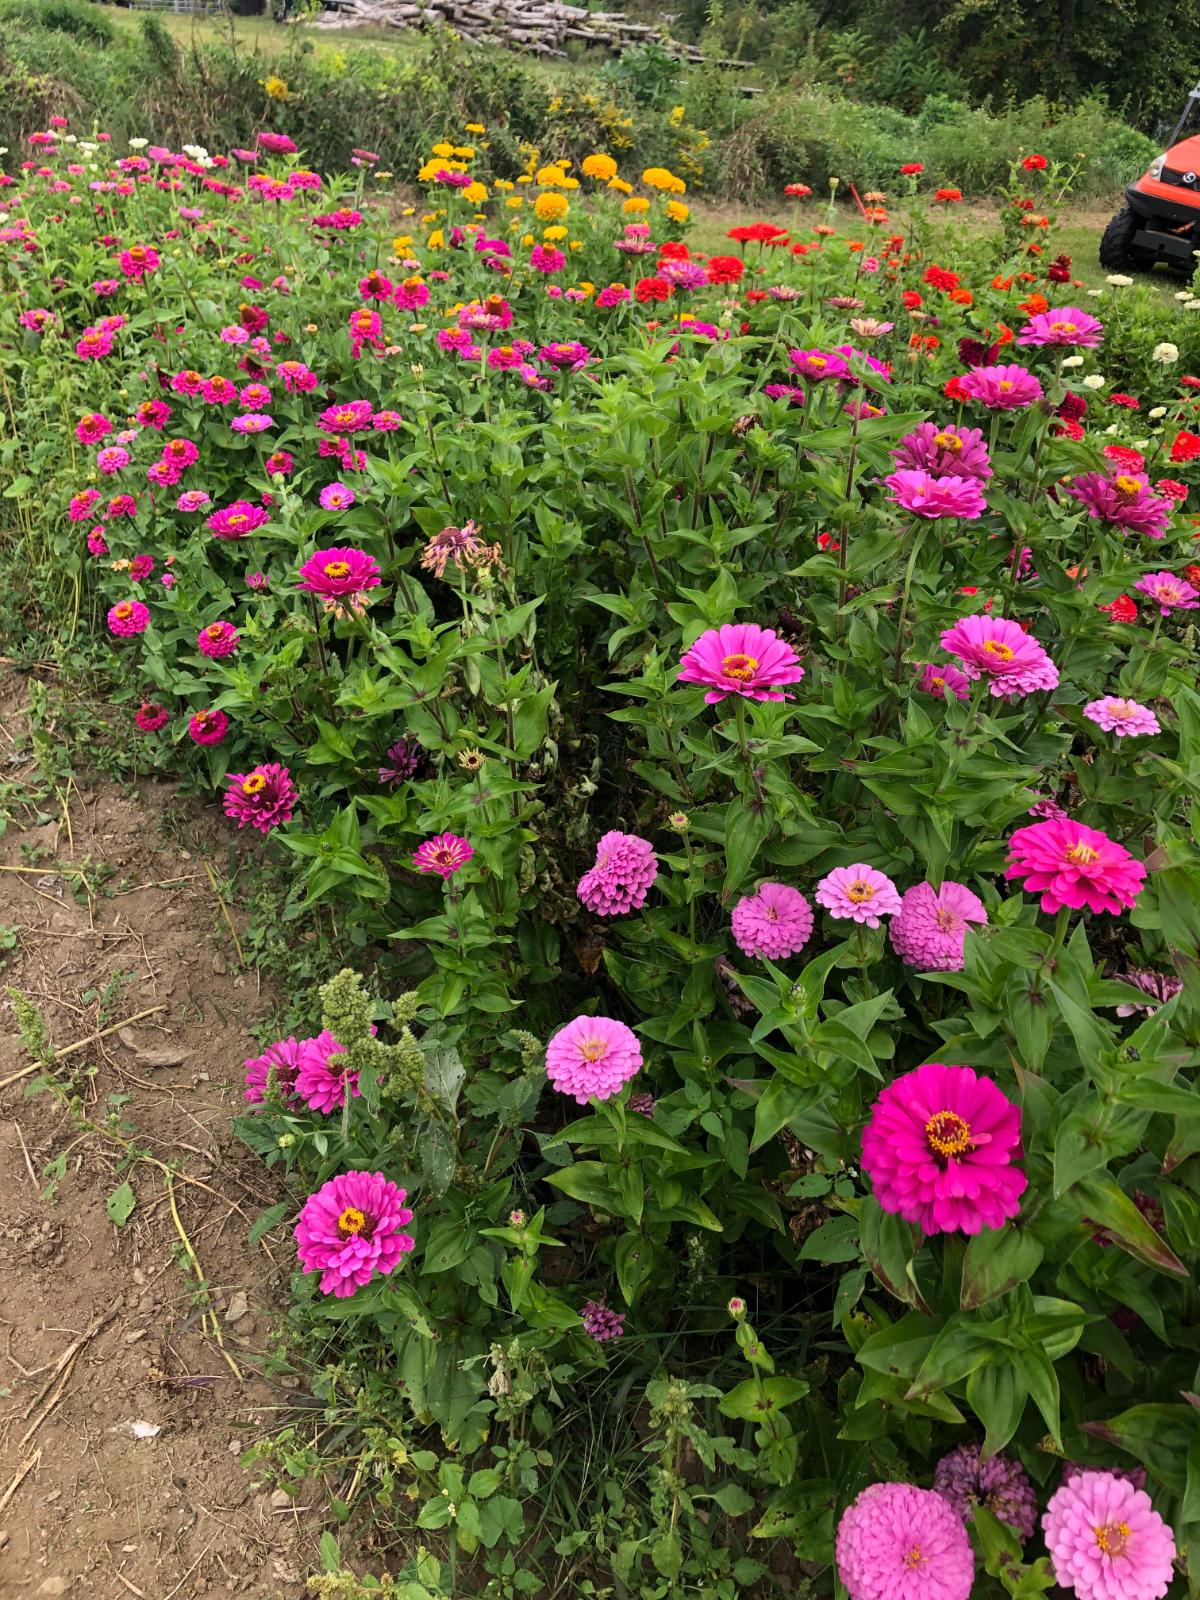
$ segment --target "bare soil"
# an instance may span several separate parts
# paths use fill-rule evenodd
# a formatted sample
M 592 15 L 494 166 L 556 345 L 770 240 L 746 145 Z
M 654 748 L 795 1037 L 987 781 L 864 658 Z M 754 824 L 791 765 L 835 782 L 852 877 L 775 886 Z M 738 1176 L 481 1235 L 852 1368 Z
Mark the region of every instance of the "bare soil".
M 169 785 L 145 783 L 136 797 L 107 779 L 87 776 L 87 751 L 80 751 L 58 821 L 43 823 L 18 806 L 0 837 L 0 1598 L 67 1595 L 106 1600 L 302 1595 L 314 1561 L 319 1516 L 258 1485 L 240 1455 L 295 1399 L 295 1377 L 266 1375 L 272 1308 L 281 1303 L 292 1254 L 286 1225 L 250 1247 L 246 1236 L 256 1216 L 276 1199 L 268 1173 L 230 1132 L 252 1023 L 266 1012 L 271 997 L 225 957 L 229 937 L 203 861 L 205 839 L 222 837 L 221 819 L 181 801 Z M 29 1089 L 37 1075 L 19 1039 L 5 984 L 18 989 L 39 1008 L 57 1051 L 91 1038 L 52 1069 L 81 1102 Z M 13 783 L 34 769 L 23 734 L 28 682 L 0 671 L 0 783 Z M 81 1136 L 81 1116 L 103 1125 L 116 1095 L 123 1136 L 174 1170 L 171 1195 L 164 1170 L 142 1160 L 121 1171 L 122 1146 L 99 1135 Z M 121 1228 L 106 1215 L 106 1199 L 127 1177 L 137 1205 Z M 67 869 L 85 862 L 113 869 L 105 885 L 87 893 Z M 169 841 L 160 825 L 168 804 L 190 847 Z M 209 1289 L 200 1293 L 178 1230 L 186 1233 Z M 57 1191 L 47 1198 L 47 1163 L 66 1157 Z M 4 927 L 18 929 L 16 949 L 3 949 Z M 154 1007 L 153 1015 L 92 1037 Z

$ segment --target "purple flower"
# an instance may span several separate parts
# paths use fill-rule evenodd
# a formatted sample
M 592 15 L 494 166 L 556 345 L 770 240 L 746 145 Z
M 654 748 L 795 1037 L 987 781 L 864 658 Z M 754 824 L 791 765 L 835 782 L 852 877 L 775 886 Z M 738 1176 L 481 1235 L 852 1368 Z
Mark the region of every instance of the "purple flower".
M 948 476 L 975 479 L 983 483 L 992 476 L 992 469 L 981 429 L 951 425 L 941 428 L 931 422 L 924 422 L 903 438 L 892 452 L 898 467 L 923 470 L 935 478 Z
M 588 1300 L 583 1306 L 581 1314 L 585 1333 L 597 1343 L 602 1343 L 620 1338 L 624 1330 L 625 1313 L 612 1310 L 602 1302 Z
M 1090 516 L 1126 531 L 1136 532 L 1153 539 L 1161 539 L 1166 532 L 1174 511 L 1174 501 L 1149 494 L 1147 481 L 1131 474 L 1119 474 L 1111 478 L 1101 473 L 1094 472 L 1076 476 L 1065 491 L 1086 508 Z
M 1036 1524 L 1037 1498 L 1021 1462 L 1001 1454 L 982 1460 L 979 1445 L 971 1444 L 954 1449 L 939 1461 L 935 1470 L 933 1487 L 953 1508 L 964 1523 L 972 1520 L 976 1506 L 981 1504 L 998 1520 L 1013 1528 L 1022 1542 L 1032 1537 Z
M 956 476 L 933 477 L 929 472 L 918 469 L 900 469 L 889 475 L 885 481 L 892 493 L 894 501 L 906 510 L 926 519 L 949 517 L 975 521 L 986 508 L 986 502 L 976 480 L 968 477 Z

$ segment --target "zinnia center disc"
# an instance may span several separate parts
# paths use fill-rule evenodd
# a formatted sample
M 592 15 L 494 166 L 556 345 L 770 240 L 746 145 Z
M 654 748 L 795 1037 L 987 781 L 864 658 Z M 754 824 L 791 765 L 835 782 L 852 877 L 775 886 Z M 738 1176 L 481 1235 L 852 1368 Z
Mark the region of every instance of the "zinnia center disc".
M 725 657 L 722 662 L 722 671 L 725 676 L 740 680 L 747 680 L 753 677 L 759 666 L 759 661 L 754 657 L 743 654 L 732 654 Z
M 338 1230 L 342 1235 L 347 1236 L 360 1234 L 366 1226 L 366 1217 L 363 1211 L 355 1207 L 345 1207 L 338 1219 Z
M 973 1144 L 970 1126 L 960 1115 L 945 1109 L 931 1117 L 925 1125 L 926 1138 L 930 1149 L 936 1154 L 946 1158 L 967 1153 Z

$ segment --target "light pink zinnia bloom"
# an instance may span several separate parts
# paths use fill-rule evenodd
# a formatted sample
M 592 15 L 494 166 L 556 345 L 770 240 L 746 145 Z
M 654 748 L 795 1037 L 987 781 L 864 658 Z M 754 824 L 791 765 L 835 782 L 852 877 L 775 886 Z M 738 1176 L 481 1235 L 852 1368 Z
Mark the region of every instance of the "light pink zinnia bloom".
M 612 1098 L 641 1068 L 643 1060 L 639 1041 L 631 1029 L 622 1022 L 603 1016 L 579 1016 L 563 1027 L 548 1042 L 546 1060 L 547 1075 L 554 1088 L 585 1106 L 591 1097 L 602 1101 Z
M 1011 1163 L 1020 1156 L 1020 1112 L 990 1080 L 966 1066 L 931 1063 L 895 1079 L 877 1097 L 862 1136 L 863 1164 L 881 1208 L 921 1228 L 926 1235 L 959 1231 L 975 1235 L 985 1228 L 999 1228 L 1019 1212 L 1019 1200 L 1027 1185 L 1026 1175 Z
M 970 699 L 970 679 L 955 666 L 927 664 L 923 668 L 917 683 L 917 689 L 944 701 L 948 693 L 960 700 Z
M 317 1036 L 303 1041 L 300 1049 L 294 1086 L 296 1095 L 310 1109 L 327 1115 L 341 1108 L 348 1098 L 361 1096 L 357 1072 L 346 1068 L 344 1048 L 327 1029 Z
M 221 743 L 225 737 L 229 727 L 229 719 L 227 713 L 222 710 L 204 709 L 194 714 L 188 721 L 188 736 L 197 744 L 203 746 L 215 745 Z
M 413 854 L 413 864 L 418 871 L 436 873 L 445 880 L 459 871 L 475 855 L 474 847 L 465 839 L 448 832 L 445 832 L 422 843 Z
M 294 1100 L 294 1084 L 300 1061 L 301 1044 L 294 1035 L 272 1044 L 258 1056 L 244 1059 L 245 1079 L 244 1098 L 257 1108 L 265 1104 L 268 1086 L 270 1082 L 285 1102 Z
M 107 613 L 107 621 L 110 632 L 117 637 L 127 637 L 139 635 L 145 631 L 149 624 L 150 614 L 145 604 L 136 600 L 125 600 L 114 605 Z
M 268 511 L 245 500 L 240 500 L 211 514 L 206 520 L 206 525 L 215 537 L 226 539 L 241 539 L 269 521 Z M 191 491 L 185 498 L 194 499 L 198 491 Z
M 943 649 L 958 657 L 965 675 L 974 680 L 983 676 L 990 679 L 989 692 L 994 697 L 1017 698 L 1036 691 L 1055 688 L 1059 682 L 1057 669 L 1041 645 L 1014 622 L 1001 617 L 976 614 L 961 619 L 941 635 L 940 642 Z
M 734 908 L 731 921 L 733 937 L 740 950 L 747 956 L 780 960 L 796 954 L 808 943 L 814 924 L 813 911 L 805 896 L 793 887 L 773 882 L 764 882 L 753 895 L 742 897 Z
M 952 425 L 941 427 L 932 422 L 924 422 L 903 438 L 891 453 L 900 469 L 924 470 L 935 477 L 954 476 L 986 481 L 992 476 L 992 469 L 981 429 Z
M 341 482 L 334 482 L 324 487 L 320 492 L 318 497 L 320 505 L 325 509 L 340 510 L 351 508 L 356 502 L 356 496 L 353 490 Z
M 852 375 L 848 363 L 841 355 L 815 350 L 797 350 L 788 351 L 788 360 L 794 371 L 803 375 L 813 382 L 828 380 L 848 380 Z
M 1052 914 L 1065 907 L 1117 914 L 1135 904 L 1146 874 L 1146 866 L 1103 832 L 1069 819 L 1054 819 L 1019 828 L 1010 838 L 1006 879 L 1020 879 L 1028 892 L 1041 895 L 1041 910 Z
M 235 627 L 227 621 L 217 621 L 201 629 L 197 638 L 197 647 L 201 653 L 207 657 L 216 659 L 230 655 L 236 650 L 240 637 Z
M 976 479 L 958 476 L 935 477 L 925 470 L 905 468 L 890 474 L 885 480 L 895 502 L 906 510 L 926 519 L 949 517 L 975 521 L 986 509 L 986 501 Z
M 241 828 L 250 826 L 265 834 L 272 828 L 291 819 L 298 793 L 287 768 L 279 763 L 266 763 L 256 767 L 248 773 L 227 775 L 228 788 L 222 801 L 225 814 Z
M 595 864 L 583 875 L 577 886 L 577 896 L 588 909 L 601 916 L 623 915 L 642 907 L 657 876 L 657 862 L 652 844 L 641 837 L 613 830 L 602 836 L 598 843 Z
M 1025 367 L 1013 363 L 994 366 L 975 367 L 957 379 L 959 390 L 991 410 L 1007 411 L 1029 407 L 1044 397 L 1040 381 Z
M 974 1555 L 962 1520 L 941 1494 L 905 1483 L 873 1483 L 844 1511 L 838 1526 L 835 1549 L 838 1574 L 851 1600 L 968 1600 L 974 1579 Z
M 318 426 L 326 432 L 333 434 L 353 433 L 370 430 L 373 426 L 374 409 L 367 400 L 357 400 L 328 407 L 318 416 Z
M 879 926 L 881 917 L 894 915 L 901 907 L 900 895 L 891 879 L 869 864 L 857 863 L 850 866 L 836 868 L 818 883 L 814 898 L 836 919 L 846 919 L 875 928 Z
M 901 899 L 900 910 L 889 923 L 889 936 L 894 949 L 907 965 L 926 971 L 960 971 L 964 964 L 964 937 L 968 923 L 984 925 L 988 922 L 986 910 L 978 897 L 967 886 L 947 880 L 938 890 L 926 882 L 906 890 Z
M 298 587 L 304 591 L 331 596 L 357 594 L 380 584 L 379 566 L 373 557 L 354 547 L 333 547 L 317 551 L 300 567 Z
M 678 675 L 679 681 L 709 685 L 709 691 L 704 697 L 706 703 L 718 703 L 730 694 L 761 701 L 780 701 L 793 697 L 778 690 L 779 685 L 801 681 L 804 671 L 792 646 L 769 629 L 749 623 L 727 625 L 704 632 L 683 655 Z
M 1173 1578 L 1176 1552 L 1172 1531 L 1154 1509 L 1146 1491 L 1112 1472 L 1084 1470 L 1061 1485 L 1051 1498 L 1041 1522 L 1058 1585 L 1073 1590 L 1080 1600 L 1162 1600 Z
M 1084 708 L 1084 715 L 1105 731 L 1111 732 L 1118 738 L 1130 736 L 1158 734 L 1161 730 L 1157 717 L 1149 708 L 1135 701 L 1109 696 L 1089 703 Z
M 1173 609 L 1196 609 L 1200 604 L 1200 593 L 1189 581 L 1167 571 L 1162 571 L 1145 575 L 1134 584 L 1135 589 L 1145 594 L 1159 606 L 1161 616 L 1168 616 Z
M 321 1272 L 320 1291 L 344 1299 L 371 1281 L 374 1274 L 389 1275 L 414 1246 L 413 1238 L 402 1230 L 412 1219 L 412 1210 L 405 1205 L 406 1191 L 387 1180 L 381 1172 L 352 1171 L 333 1177 L 306 1201 L 295 1226 L 298 1257 L 305 1272 Z
M 1066 307 L 1035 314 L 1016 337 L 1016 344 L 1037 347 L 1050 346 L 1063 347 L 1096 348 L 1102 343 L 1104 326 L 1094 317 L 1077 307 Z

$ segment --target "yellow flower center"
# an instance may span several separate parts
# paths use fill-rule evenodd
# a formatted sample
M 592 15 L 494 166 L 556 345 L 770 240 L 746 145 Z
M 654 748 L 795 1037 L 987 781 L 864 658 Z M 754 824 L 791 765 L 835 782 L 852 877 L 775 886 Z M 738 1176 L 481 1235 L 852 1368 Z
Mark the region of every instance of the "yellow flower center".
M 349 564 L 341 560 L 335 560 L 326 564 L 323 569 L 325 575 L 335 579 L 347 577 L 350 572 Z
M 1052 331 L 1059 332 L 1073 332 L 1077 331 L 1077 326 L 1074 322 L 1067 320 L 1056 320 L 1049 323 L 1049 327 Z
M 510 358 L 513 354 L 513 347 L 510 345 L 506 345 L 498 348 L 498 353 L 505 359 Z
M 423 279 L 415 275 L 404 280 L 404 287 L 408 289 L 414 289 L 423 285 Z
M 605 1046 L 603 1040 L 596 1038 L 591 1038 L 582 1042 L 579 1048 L 582 1059 L 592 1064 L 601 1059 L 605 1052 Z
M 746 654 L 736 653 L 727 656 L 722 660 L 721 669 L 723 675 L 740 681 L 749 681 L 759 669 L 760 664 L 758 659 Z
M 1089 865 L 1096 861 L 1100 858 L 1100 851 L 1083 843 L 1078 843 L 1066 850 L 1066 860 L 1073 865 L 1082 866 Z
M 970 1151 L 973 1147 L 972 1131 L 969 1124 L 958 1114 L 944 1109 L 929 1119 L 925 1126 L 927 1144 L 934 1153 L 947 1158 L 959 1156 Z
M 919 1546 L 914 1546 L 906 1552 L 904 1560 L 907 1567 L 916 1569 L 925 1558 Z
M 128 617 L 132 614 L 132 604 L 129 602 L 122 602 L 115 607 L 115 613 L 119 619 L 124 619 Z
M 257 794 L 266 787 L 266 777 L 260 773 L 253 773 L 244 779 L 241 785 L 242 793 L 249 795 Z
M 1093 1527 L 1093 1532 L 1097 1547 L 1103 1555 L 1115 1558 L 1125 1556 L 1131 1531 L 1128 1524 L 1122 1522 L 1118 1524 L 1107 1524 Z
M 935 434 L 933 442 L 941 448 L 950 450 L 954 452 L 961 452 L 964 447 L 962 439 L 953 433 L 945 432 Z
M 338 1220 L 338 1232 L 344 1236 L 352 1236 L 361 1233 L 366 1226 L 367 1218 L 363 1211 L 355 1207 L 349 1206 L 343 1210 Z
M 945 678 L 938 676 L 936 676 L 931 679 L 931 686 L 938 689 L 943 689 L 945 686 Z
M 1014 382 L 1011 380 L 999 380 L 998 387 L 1002 391 L 1008 391 L 1014 388 Z
M 217 639 L 223 636 L 224 629 L 224 625 L 219 622 L 208 626 L 205 630 L 207 636 L 212 639 Z
M 987 640 L 983 646 L 984 652 L 1001 661 L 1010 661 L 1014 655 L 1012 648 L 996 640 Z
M 343 408 L 335 412 L 335 420 L 340 424 L 351 424 L 355 419 L 355 413 L 348 408 Z
M 818 355 L 814 355 L 809 357 L 809 365 L 816 368 L 821 369 L 828 364 L 827 359 Z
M 1135 496 L 1141 491 L 1143 484 L 1138 478 L 1123 474 L 1114 478 L 1115 486 L 1124 494 Z
M 239 527 L 245 524 L 248 520 L 246 514 L 242 513 L 235 513 L 230 516 L 228 520 L 229 526 L 234 527 Z
M 1109 715 L 1122 721 L 1131 718 L 1135 713 L 1134 704 L 1128 701 L 1120 700 L 1113 700 L 1108 706 Z
M 857 904 L 871 901 L 875 895 L 875 890 L 873 886 L 863 880 L 854 880 L 847 887 L 846 892 L 847 896 L 852 902 Z
M 938 927 L 945 930 L 952 930 L 956 924 L 956 918 L 954 912 L 947 908 L 943 907 L 936 912 L 935 921 Z

